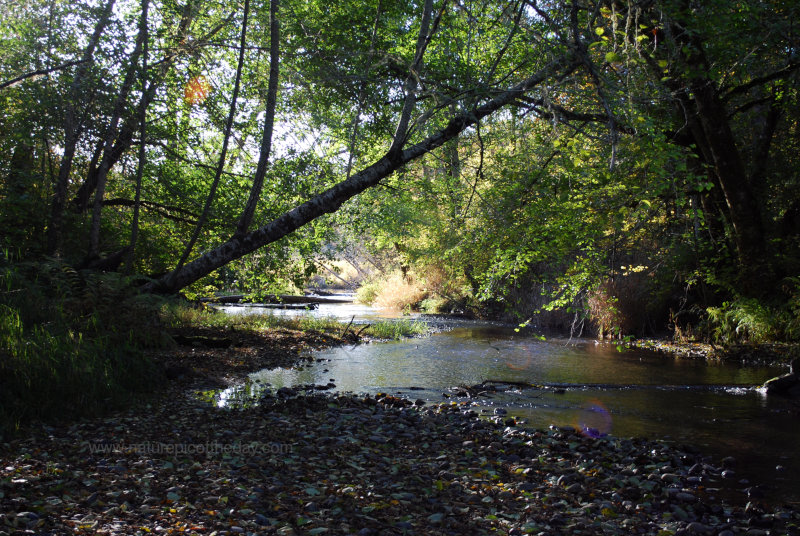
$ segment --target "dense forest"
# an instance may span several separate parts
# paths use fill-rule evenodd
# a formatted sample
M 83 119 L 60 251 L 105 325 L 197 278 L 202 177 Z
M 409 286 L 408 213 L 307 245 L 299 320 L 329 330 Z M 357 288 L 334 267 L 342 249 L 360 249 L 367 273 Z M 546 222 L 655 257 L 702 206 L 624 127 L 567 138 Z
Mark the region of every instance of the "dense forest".
M 800 7 L 795 1 L 587 0 L 406 0 L 390 1 L 244 0 L 239 2 L 154 0 L 10 0 L 3 3 L 0 42 L 0 236 L 3 274 L 3 329 L 7 336 L 24 321 L 16 291 L 35 282 L 64 290 L 72 280 L 114 282 L 138 293 L 201 296 L 225 289 L 259 295 L 303 286 L 332 259 L 357 258 L 369 265 L 373 280 L 396 278 L 418 289 L 409 305 L 508 317 L 540 327 L 616 336 L 668 333 L 723 341 L 800 338 L 800 27 Z

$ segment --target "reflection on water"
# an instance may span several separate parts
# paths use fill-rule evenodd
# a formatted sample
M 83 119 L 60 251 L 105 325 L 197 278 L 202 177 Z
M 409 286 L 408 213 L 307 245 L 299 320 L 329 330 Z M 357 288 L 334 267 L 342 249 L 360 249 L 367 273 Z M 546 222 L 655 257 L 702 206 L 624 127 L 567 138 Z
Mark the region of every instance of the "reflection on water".
M 223 392 L 218 402 L 223 406 L 258 394 L 261 390 L 300 385 L 336 383 L 336 390 L 360 393 L 383 391 L 439 403 L 452 386 L 471 386 L 487 380 L 521 382 L 537 385 L 531 389 L 514 388 L 477 400 L 482 407 L 506 407 L 508 415 L 527 420 L 530 427 L 575 426 L 589 433 L 668 439 L 697 446 L 718 457 L 733 455 L 739 460 L 738 473 L 744 478 L 769 479 L 786 499 L 800 500 L 800 491 L 788 478 L 800 474 L 800 461 L 790 456 L 800 442 L 797 407 L 787 400 L 767 398 L 753 387 L 785 371 L 775 367 L 751 367 L 672 358 L 639 349 L 619 353 L 615 346 L 592 341 L 540 340 L 515 333 L 512 329 L 475 324 L 419 339 L 335 348 L 315 353 L 315 362 L 299 369 L 264 370 L 251 375 L 251 383 Z M 349 320 L 352 311 L 343 316 Z

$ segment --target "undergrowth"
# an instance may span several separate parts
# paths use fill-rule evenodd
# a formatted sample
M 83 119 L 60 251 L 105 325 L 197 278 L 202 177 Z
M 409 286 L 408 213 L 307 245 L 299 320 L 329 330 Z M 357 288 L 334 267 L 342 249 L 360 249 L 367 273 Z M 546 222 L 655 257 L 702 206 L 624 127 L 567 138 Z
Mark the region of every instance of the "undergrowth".
M 128 278 L 114 273 L 105 274 L 80 271 L 55 260 L 37 263 L 4 263 L 0 258 L 0 436 L 34 420 L 52 420 L 104 414 L 112 408 L 121 407 L 137 396 L 157 388 L 164 377 L 163 370 L 149 358 L 147 350 L 168 348 L 175 343 L 168 334 L 168 328 L 199 327 L 250 330 L 287 329 L 306 332 L 319 332 L 342 339 L 348 331 L 378 339 L 395 339 L 423 334 L 426 330 L 425 324 L 406 320 L 377 322 L 367 327 L 346 324 L 332 317 L 257 315 L 232 315 L 139 292 Z
M 160 298 L 138 294 L 125 278 L 116 274 L 81 272 L 57 261 L 0 265 L 0 431 L 14 429 L 27 421 L 99 414 L 130 399 L 132 393 L 147 391 L 157 384 L 154 364 L 145 355 L 144 348 L 164 345 L 166 341 L 159 320 Z
M 400 271 L 396 271 L 377 279 L 373 280 L 363 284 L 357 291 L 356 298 L 361 303 L 395 311 L 407 311 L 418 310 L 421 302 L 428 297 L 428 293 L 414 277 L 409 274 L 403 275 Z

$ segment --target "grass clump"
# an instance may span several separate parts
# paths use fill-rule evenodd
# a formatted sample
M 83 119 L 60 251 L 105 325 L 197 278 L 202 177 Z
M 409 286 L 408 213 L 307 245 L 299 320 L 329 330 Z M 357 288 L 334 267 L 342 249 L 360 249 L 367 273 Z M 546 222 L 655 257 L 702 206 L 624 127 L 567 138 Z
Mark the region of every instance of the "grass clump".
M 394 320 L 380 321 L 370 325 L 364 332 L 368 336 L 378 339 L 389 340 L 398 340 L 403 338 L 419 336 L 427 334 L 429 329 L 425 323 L 421 322 L 404 319 Z
M 216 329 L 233 329 L 241 331 L 260 331 L 272 329 L 284 329 L 307 332 L 318 332 L 332 335 L 343 332 L 347 325 L 332 317 L 319 317 L 310 315 L 288 316 L 255 313 L 247 314 L 231 314 L 209 307 L 191 307 L 184 304 L 170 306 L 164 314 L 168 328 L 189 328 L 194 327 Z
M 157 297 L 140 295 L 119 274 L 100 274 L 77 271 L 68 265 L 53 261 L 36 264 L 10 264 L 0 267 L 0 430 L 12 430 L 33 419 L 48 419 L 96 414 L 129 400 L 133 393 L 146 391 L 153 387 L 157 369 L 144 352 L 146 348 L 164 345 L 167 340 L 160 325 L 158 312 L 162 302 Z

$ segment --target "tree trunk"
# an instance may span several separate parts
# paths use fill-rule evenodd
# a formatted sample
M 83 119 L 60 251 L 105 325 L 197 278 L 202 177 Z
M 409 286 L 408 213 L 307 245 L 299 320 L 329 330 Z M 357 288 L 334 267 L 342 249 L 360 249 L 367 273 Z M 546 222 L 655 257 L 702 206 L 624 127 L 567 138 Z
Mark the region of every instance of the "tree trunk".
M 143 291 L 173 293 L 202 278 L 228 263 L 282 238 L 324 214 L 335 212 L 343 203 L 367 189 L 375 186 L 382 180 L 404 165 L 439 147 L 482 119 L 494 113 L 550 78 L 559 80 L 579 67 L 572 57 L 565 56 L 554 61 L 532 76 L 498 95 L 483 105 L 458 115 L 449 121 L 446 127 L 422 141 L 404 150 L 393 145 L 387 153 L 373 164 L 280 216 L 271 222 L 242 236 L 234 237 L 189 263 L 156 281 L 142 286 Z
M 134 206 L 128 255 L 126 262 L 126 270 L 128 274 L 132 274 L 134 270 L 135 252 L 138 237 L 141 200 L 141 188 L 146 155 L 146 123 L 148 103 L 147 98 L 148 91 L 147 78 L 148 44 L 149 37 L 148 26 L 148 18 L 149 0 L 142 0 L 140 24 L 140 31 L 144 36 L 141 58 L 140 81 L 142 92 L 139 108 L 140 142 L 135 183 L 135 191 Z
M 763 225 L 757 199 L 752 190 L 725 111 L 712 85 L 706 80 L 693 86 L 693 97 L 706 145 L 710 153 L 713 166 L 725 198 L 734 232 L 734 238 L 740 263 L 746 271 L 756 270 L 764 263 L 765 239 Z
M 119 121 L 122 116 L 135 79 L 137 63 L 143 47 L 146 36 L 146 27 L 140 24 L 135 44 L 123 82 L 116 100 L 106 133 L 104 144 L 103 157 L 98 168 L 96 189 L 90 231 L 90 237 L 87 258 L 90 262 L 99 256 L 100 229 L 104 194 L 108 174 L 112 164 L 111 160 L 114 141 L 117 137 L 119 130 Z M 143 12 L 142 17 L 146 17 Z
M 48 237 L 46 250 L 49 255 L 58 254 L 61 248 L 63 229 L 63 214 L 66 200 L 70 174 L 79 136 L 80 126 L 76 118 L 76 110 L 80 100 L 83 96 L 85 79 L 88 68 L 92 62 L 95 50 L 109 20 L 115 0 L 108 0 L 86 48 L 81 62 L 69 91 L 69 101 L 66 106 L 64 122 L 64 149 L 55 186 L 48 232 Z
M 192 235 L 176 267 L 176 271 L 180 270 L 188 258 L 208 217 L 225 164 L 236 108 L 240 86 L 246 45 L 246 37 L 249 12 L 249 0 L 245 0 L 239 53 L 232 97 L 227 120 L 224 128 L 223 143 L 215 175 L 202 212 L 198 220 Z
M 278 0 L 271 0 L 270 5 L 270 64 L 268 90 L 265 114 L 265 120 L 258 162 L 248 201 L 238 223 L 235 235 L 240 236 L 245 235 L 251 224 L 263 186 L 263 183 L 270 157 L 278 89 L 279 67 L 279 43 L 280 38 L 278 16 Z

